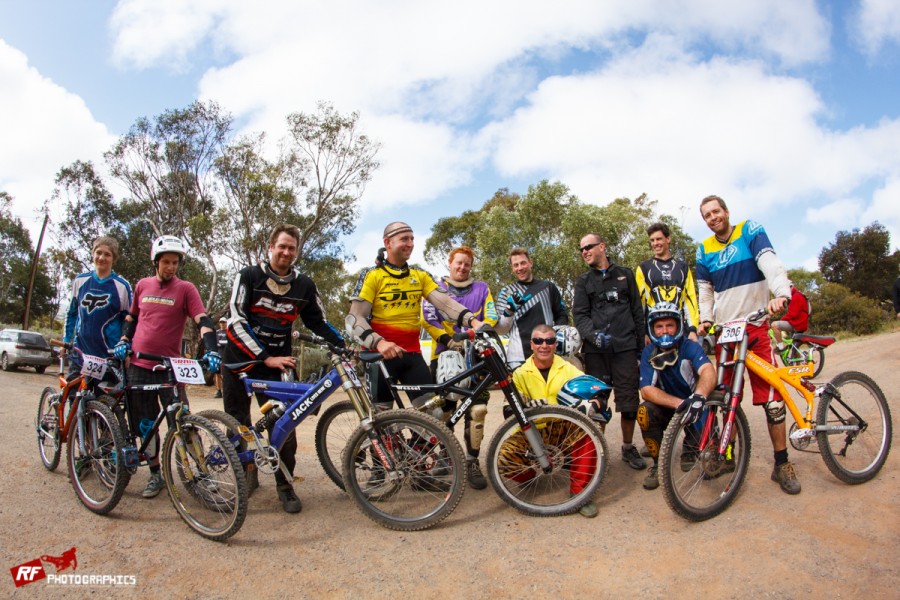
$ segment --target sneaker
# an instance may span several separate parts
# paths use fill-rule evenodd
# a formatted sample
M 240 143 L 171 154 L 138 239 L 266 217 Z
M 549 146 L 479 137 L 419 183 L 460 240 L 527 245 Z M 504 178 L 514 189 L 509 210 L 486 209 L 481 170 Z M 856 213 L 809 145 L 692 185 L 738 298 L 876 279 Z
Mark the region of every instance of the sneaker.
M 629 449 L 622 448 L 622 460 L 628 463 L 630 467 L 637 470 L 641 470 L 647 467 L 647 463 L 641 456 L 636 447 L 633 446 Z
M 288 513 L 299 513 L 302 509 L 302 503 L 295 493 L 292 485 L 288 484 L 279 484 L 276 489 L 278 497 L 282 504 L 284 511 Z
M 487 485 L 486 479 L 480 470 L 479 460 L 475 458 L 467 460 L 467 480 L 470 487 L 477 490 L 485 489 Z
M 443 448 L 436 457 L 435 463 L 430 472 L 434 477 L 445 477 L 451 473 L 450 464 L 449 453 L 447 449 Z
M 776 465 L 772 474 L 771 479 L 779 484 L 782 490 L 789 494 L 799 494 L 801 490 L 801 486 L 793 467 L 792 463 L 787 462 L 780 465 Z
M 697 461 L 697 453 L 685 451 L 681 454 L 680 461 L 680 467 L 682 472 L 688 472 L 692 470 Z
M 215 394 L 214 393 L 214 398 L 221 398 L 223 397 L 222 392 L 221 390 L 217 390 Z
M 589 502 L 581 507 L 578 512 L 585 518 L 595 518 L 598 514 L 598 509 L 593 501 L 589 501 Z
M 445 492 L 450 490 L 450 482 L 425 473 L 421 473 L 413 475 L 411 483 L 411 487 L 414 491 L 425 492 Z
M 649 469 L 647 475 L 643 481 L 643 485 L 644 489 L 651 490 L 658 488 L 659 484 L 658 473 L 658 464 L 653 464 Z
M 164 487 L 164 483 L 162 477 L 161 472 L 150 473 L 152 474 L 145 488 L 142 493 L 143 498 L 149 499 L 157 496 Z

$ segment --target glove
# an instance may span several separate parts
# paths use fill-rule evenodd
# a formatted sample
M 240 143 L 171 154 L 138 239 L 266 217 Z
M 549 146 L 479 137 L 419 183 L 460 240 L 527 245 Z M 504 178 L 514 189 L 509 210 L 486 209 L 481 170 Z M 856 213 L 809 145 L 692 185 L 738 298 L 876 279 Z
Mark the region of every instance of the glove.
M 459 351 L 463 351 L 465 348 L 465 341 L 458 341 L 451 338 L 446 344 L 447 348 L 451 350 Z
M 678 406 L 677 411 L 685 411 L 681 421 L 682 425 L 693 425 L 699 421 L 706 402 L 706 397 L 700 394 L 695 393 L 682 401 L 682 403 Z
M 525 408 L 535 408 L 543 406 L 547 406 L 548 402 L 544 399 L 537 399 L 533 400 L 529 400 L 525 402 Z
M 595 333 L 594 343 L 598 349 L 603 350 L 611 348 L 612 342 L 612 336 L 605 332 L 599 331 Z
M 124 361 L 127 357 L 132 351 L 131 345 L 129 341 L 125 340 L 121 340 L 113 347 L 113 354 L 118 360 Z
M 531 299 L 532 295 L 528 294 L 523 297 L 517 291 L 513 291 L 507 298 L 507 306 L 503 312 L 504 316 L 510 317 L 514 315 L 519 309 L 523 307 L 526 302 Z
M 202 359 L 207 363 L 209 372 L 219 372 L 221 365 L 221 357 L 218 352 L 207 352 Z

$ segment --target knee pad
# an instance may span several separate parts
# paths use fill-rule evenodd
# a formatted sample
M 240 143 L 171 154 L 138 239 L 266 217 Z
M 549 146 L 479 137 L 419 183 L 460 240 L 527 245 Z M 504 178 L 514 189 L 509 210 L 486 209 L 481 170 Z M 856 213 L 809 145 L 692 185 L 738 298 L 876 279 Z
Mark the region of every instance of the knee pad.
M 639 426 L 642 431 L 647 431 L 649 427 L 650 418 L 648 410 L 646 406 L 642 404 L 637 411 L 637 415 L 636 419 Z
M 472 406 L 471 412 L 472 418 L 470 425 L 470 444 L 473 449 L 479 449 L 484 436 L 484 427 L 487 411 L 487 405 L 477 404 Z
M 777 401 L 770 401 L 765 403 L 764 407 L 766 414 L 767 422 L 772 425 L 784 422 L 786 414 L 785 406 L 783 401 L 779 400 Z
M 625 412 L 621 412 L 621 415 L 622 419 L 631 420 L 636 420 L 637 418 L 637 411 L 623 411 Z

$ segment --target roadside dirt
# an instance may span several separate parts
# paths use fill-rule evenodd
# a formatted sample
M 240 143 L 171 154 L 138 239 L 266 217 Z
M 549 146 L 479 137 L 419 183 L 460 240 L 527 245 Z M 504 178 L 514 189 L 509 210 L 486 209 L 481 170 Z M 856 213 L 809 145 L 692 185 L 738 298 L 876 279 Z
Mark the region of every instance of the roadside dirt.
M 91 514 L 76 501 L 63 465 L 51 474 L 40 465 L 33 425 L 40 390 L 56 384 L 56 376 L 23 371 L 0 374 L 0 385 L 6 392 L 0 406 L 2 485 L 0 489 L 0 558 L 4 570 L 76 547 L 77 567 L 60 574 L 134 576 L 135 586 L 51 585 L 46 579 L 16 589 L 11 578 L 0 585 L 1 594 L 19 597 L 66 597 L 285 598 L 353 598 L 600 597 L 833 598 L 896 597 L 900 576 L 897 542 L 900 537 L 900 451 L 895 447 L 879 477 L 863 485 L 849 486 L 832 476 L 817 453 L 790 451 L 804 489 L 799 496 L 787 496 L 771 481 L 772 455 L 761 410 L 747 407 L 753 442 L 749 478 L 734 505 L 719 517 L 702 523 L 688 523 L 669 510 L 659 489 L 649 492 L 640 487 L 644 475 L 619 460 L 621 437 L 617 421 L 607 429 L 612 467 L 596 498 L 601 514 L 592 521 L 576 515 L 544 519 L 525 516 L 508 507 L 490 490 L 468 490 L 456 511 L 437 528 L 412 534 L 389 531 L 368 520 L 325 475 L 317 461 L 313 444 L 314 419 L 301 425 L 298 472 L 305 480 L 297 487 L 305 509 L 298 515 L 284 514 L 275 496 L 274 478 L 261 476 L 261 487 L 251 499 L 249 513 L 241 531 L 226 543 L 209 542 L 192 533 L 179 519 L 165 493 L 149 501 L 139 496 L 149 474 L 144 469 L 134 476 L 119 506 L 107 518 Z M 823 380 L 847 369 L 870 374 L 886 393 L 896 422 L 900 409 L 900 332 L 838 343 L 827 350 Z M 192 409 L 221 408 L 210 387 L 191 389 Z M 500 396 L 492 398 L 486 432 L 489 437 L 500 422 Z M 48 574 L 56 570 L 45 561 Z

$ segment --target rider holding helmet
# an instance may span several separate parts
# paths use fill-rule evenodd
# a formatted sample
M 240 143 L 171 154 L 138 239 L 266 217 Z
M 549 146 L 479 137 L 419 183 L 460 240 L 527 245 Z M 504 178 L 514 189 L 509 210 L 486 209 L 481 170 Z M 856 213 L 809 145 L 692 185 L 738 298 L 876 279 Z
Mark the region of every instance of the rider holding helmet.
M 450 297 L 469 310 L 481 322 L 493 325 L 498 321 L 492 295 L 485 282 L 472 279 L 470 275 L 474 262 L 474 253 L 467 245 L 452 249 L 449 256 L 449 274 L 438 282 L 439 288 L 445 290 Z M 453 341 L 451 336 L 463 329 L 455 323 L 446 320 L 430 302 L 423 298 L 422 303 L 423 325 L 434 341 L 431 368 L 439 384 L 465 370 L 465 363 L 460 352 L 464 346 L 463 342 Z M 467 481 L 473 489 L 485 489 L 487 485 L 486 479 L 481 472 L 478 458 L 483 438 L 489 392 L 485 391 L 473 401 L 472 407 L 464 416 L 464 437 L 467 456 Z M 455 409 L 455 401 L 443 407 L 445 411 L 452 413 Z
M 134 299 L 124 325 L 121 339 L 113 350 L 116 357 L 124 361 L 131 350 L 170 357 L 182 356 L 181 345 L 186 318 L 192 319 L 198 326 L 207 352 L 203 357 L 212 373 L 219 370 L 221 359 L 218 353 L 214 324 L 207 314 L 197 288 L 191 283 L 177 277 L 177 272 L 187 255 L 187 245 L 178 237 L 163 234 L 152 242 L 150 257 L 155 269 L 155 275 L 140 280 L 134 288 Z M 132 391 L 129 418 L 134 435 L 143 437 L 140 427 L 142 420 L 154 421 L 159 412 L 159 394 L 173 395 L 171 388 L 157 391 Z M 133 385 L 165 384 L 168 376 L 166 372 L 153 370 L 157 362 L 134 357 L 128 369 L 128 381 Z M 155 443 L 149 446 L 151 477 L 142 495 L 147 499 L 159 494 L 164 485 L 160 472 L 158 453 L 158 434 Z
M 577 409 L 602 422 L 608 421 L 610 414 L 606 409 L 605 401 L 609 394 L 609 387 L 598 380 L 584 375 L 582 371 L 556 354 L 558 346 L 557 333 L 552 326 L 542 324 L 534 327 L 531 332 L 531 355 L 522 366 L 513 372 L 513 383 L 529 404 L 537 403 L 561 404 Z M 592 448 L 588 453 L 572 458 L 572 465 L 579 463 L 582 467 L 571 471 L 571 490 L 574 495 L 583 489 L 584 483 L 578 473 L 589 473 L 596 465 L 596 456 Z M 592 501 L 579 508 L 579 513 L 588 518 L 597 517 L 598 509 Z M 581 380 L 586 378 L 596 389 L 596 393 L 589 391 Z M 580 452 L 576 445 L 571 454 L 576 455 Z M 586 392 L 591 395 L 585 399 Z
M 701 345 L 683 336 L 684 324 L 682 312 L 673 302 L 659 302 L 648 309 L 647 330 L 651 343 L 644 348 L 640 362 L 640 391 L 644 400 L 639 406 L 637 417 L 644 441 L 654 461 L 643 483 L 644 488 L 650 490 L 658 487 L 658 459 L 663 433 L 676 412 L 685 412 L 681 422 L 686 426 L 692 426 L 699 420 L 707 395 L 715 388 L 716 374 L 715 369 L 705 354 Z M 682 469 L 690 462 L 692 455 L 688 451 L 682 454 Z

